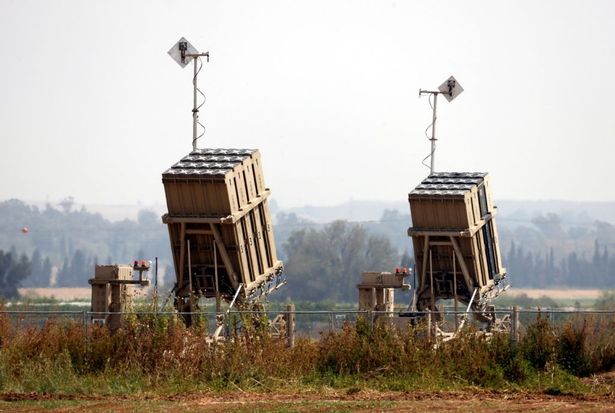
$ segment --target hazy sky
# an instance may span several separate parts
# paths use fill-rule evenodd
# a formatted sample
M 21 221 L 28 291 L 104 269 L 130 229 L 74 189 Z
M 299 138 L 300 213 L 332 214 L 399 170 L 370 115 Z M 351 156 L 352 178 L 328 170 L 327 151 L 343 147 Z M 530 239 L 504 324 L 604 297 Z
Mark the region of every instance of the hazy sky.
M 436 170 L 491 172 L 495 199 L 545 199 L 615 201 L 615 80 L 615 1 L 606 1 L 220 1 L 52 1 L 0 0 L 0 199 L 57 200 L 72 194 L 79 203 L 127 204 L 164 202 L 161 173 L 191 150 L 191 67 L 182 70 L 165 52 L 183 35 L 201 51 L 210 50 L 211 62 L 205 66 L 199 81 L 208 98 L 201 115 L 208 130 L 199 147 L 260 148 L 263 158 L 265 178 L 280 206 L 327 205 L 354 199 L 402 199 L 429 172 L 420 162 L 430 150 L 424 132 L 432 117 L 427 98 L 417 98 L 419 88 L 435 88 L 453 74 L 466 91 L 453 102 L 438 101 Z

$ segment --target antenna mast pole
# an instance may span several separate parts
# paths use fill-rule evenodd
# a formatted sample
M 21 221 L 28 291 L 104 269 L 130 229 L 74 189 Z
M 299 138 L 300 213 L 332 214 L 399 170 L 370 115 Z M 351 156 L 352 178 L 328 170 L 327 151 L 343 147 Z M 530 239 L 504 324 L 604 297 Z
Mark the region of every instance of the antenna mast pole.
M 199 112 L 197 101 L 197 90 L 198 92 L 197 83 L 197 77 L 198 73 L 197 66 L 197 58 L 194 58 L 193 61 L 193 107 L 192 111 L 193 117 L 193 136 L 192 143 L 193 151 L 197 150 L 197 128 Z
M 433 107 L 432 128 L 432 136 L 430 140 L 431 142 L 431 149 L 430 170 L 430 174 L 433 174 L 435 171 L 434 167 L 435 163 L 436 138 L 435 136 L 436 130 L 436 121 L 437 117 L 436 115 L 437 99 L 438 95 L 436 92 L 434 95 Z
M 199 109 L 204 102 L 199 105 L 198 102 L 198 93 L 204 96 L 202 92 L 198 89 L 197 80 L 198 75 L 202 67 L 200 60 L 201 57 L 206 57 L 209 63 L 209 52 L 201 53 L 196 50 L 183 36 L 167 53 L 183 68 L 190 63 L 191 59 L 193 62 L 193 103 L 192 116 L 193 120 L 192 147 L 193 151 L 197 150 L 197 141 L 200 136 L 198 136 L 199 114 Z
M 435 163 L 436 137 L 436 127 L 437 113 L 436 115 L 437 107 L 437 99 L 439 94 L 444 92 L 437 91 L 419 90 L 419 97 L 425 94 L 431 94 L 433 97 L 433 103 L 432 107 L 433 111 L 432 117 L 431 132 L 431 138 L 429 138 L 431 143 L 430 162 L 430 175 L 435 172 Z
M 209 52 L 201 53 L 184 53 L 187 49 L 187 41 L 186 44 L 185 49 L 182 49 L 183 45 L 180 41 L 180 50 L 182 54 L 182 59 L 191 58 L 193 61 L 193 107 L 192 111 L 193 117 L 193 136 L 192 143 L 193 151 L 197 150 L 197 126 L 199 123 L 199 106 L 197 100 L 197 94 L 199 91 L 197 84 L 197 80 L 200 69 L 198 66 L 200 57 L 207 57 L 207 61 L 209 61 Z
M 419 92 L 419 97 L 425 94 L 429 94 L 433 96 L 433 100 L 432 111 L 433 109 L 431 128 L 431 138 L 429 138 L 431 143 L 430 162 L 430 175 L 435 172 L 435 160 L 436 140 L 437 100 L 439 94 L 443 94 L 449 102 L 452 100 L 464 90 L 452 76 L 446 81 L 435 91 L 424 90 L 420 89 Z

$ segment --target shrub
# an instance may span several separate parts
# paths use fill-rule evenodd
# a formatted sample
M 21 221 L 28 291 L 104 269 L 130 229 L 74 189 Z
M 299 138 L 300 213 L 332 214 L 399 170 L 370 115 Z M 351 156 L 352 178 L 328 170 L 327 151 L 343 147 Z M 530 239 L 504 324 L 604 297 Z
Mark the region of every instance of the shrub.
M 534 323 L 529 325 L 521 344 L 521 348 L 524 356 L 531 364 L 534 367 L 538 369 L 545 369 L 548 363 L 554 361 L 556 353 L 556 334 L 548 319 L 540 317 Z
M 557 362 L 565 371 L 578 376 L 588 376 L 591 370 L 590 360 L 586 350 L 585 342 L 587 335 L 585 322 L 583 322 L 580 328 L 572 323 L 566 323 L 559 335 L 557 342 Z
M 615 364 L 615 351 L 612 319 L 572 321 L 557 330 L 547 319 L 539 318 L 528 327 L 521 343 L 513 343 L 507 334 L 495 334 L 491 336 L 469 329 L 456 338 L 436 347 L 425 339 L 424 326 L 410 326 L 404 330 L 396 329 L 385 319 L 370 323 L 360 319 L 356 324 L 345 324 L 342 330 L 322 335 L 318 340 L 299 337 L 294 348 L 287 348 L 285 339 L 272 337 L 268 332 L 263 319 L 243 320 L 243 329 L 234 329 L 228 341 L 210 343 L 202 326 L 186 327 L 176 318 L 136 318 L 111 335 L 106 327 L 90 326 L 85 330 L 80 322 L 49 321 L 42 327 L 19 326 L 0 315 L 0 389 L 6 391 L 59 391 L 90 392 L 93 381 L 97 392 L 114 392 L 143 391 L 154 386 L 168 386 L 176 392 L 207 387 L 231 389 L 259 386 L 266 388 L 280 387 L 280 383 L 307 382 L 360 388 L 361 381 L 378 384 L 381 388 L 407 390 L 414 388 L 439 388 L 458 385 L 475 385 L 491 388 L 502 388 L 512 383 L 521 385 L 539 382 L 543 369 L 555 374 L 554 389 L 564 380 L 577 380 L 569 374 L 581 376 L 609 369 Z

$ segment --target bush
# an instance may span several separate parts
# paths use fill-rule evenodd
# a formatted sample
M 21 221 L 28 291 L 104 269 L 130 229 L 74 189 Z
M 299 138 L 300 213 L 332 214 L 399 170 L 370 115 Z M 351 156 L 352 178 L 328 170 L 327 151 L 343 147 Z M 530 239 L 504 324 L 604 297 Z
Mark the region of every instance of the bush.
M 164 387 L 173 392 L 198 390 L 202 387 L 228 389 L 262 387 L 266 389 L 279 387 L 283 383 L 312 383 L 360 388 L 360 382 L 377 383 L 380 388 L 404 390 L 473 385 L 498 389 L 512 384 L 532 386 L 540 382 L 545 370 L 549 370 L 550 386 L 566 388 L 575 377 L 609 369 L 615 364 L 613 321 L 604 319 L 599 324 L 594 320 L 572 321 L 558 329 L 541 317 L 528 327 L 521 343 L 513 343 L 507 334 L 486 335 L 469 329 L 453 340 L 435 346 L 426 340 L 424 326 L 411 326 L 404 330 L 394 328 L 385 319 L 370 324 L 361 319 L 355 324 L 346 324 L 341 331 L 325 334 L 318 339 L 297 338 L 295 348 L 287 348 L 285 339 L 269 336 L 263 320 L 244 320 L 244 329 L 235 331 L 226 342 L 210 343 L 202 326 L 187 328 L 176 318 L 136 318 L 112 335 L 106 327 L 88 326 L 86 331 L 81 323 L 49 321 L 43 327 L 21 327 L 0 316 L 0 391 L 104 392 L 124 393 Z
M 587 335 L 585 321 L 580 328 L 571 323 L 567 323 L 563 328 L 559 335 L 557 345 L 557 362 L 565 371 L 578 376 L 585 376 L 589 375 L 591 368 L 590 360 L 586 350 L 585 342 Z
M 539 316 L 535 323 L 528 326 L 527 331 L 523 339 L 521 344 L 523 355 L 531 364 L 535 368 L 544 370 L 549 362 L 553 362 L 556 355 L 556 334 L 548 320 Z

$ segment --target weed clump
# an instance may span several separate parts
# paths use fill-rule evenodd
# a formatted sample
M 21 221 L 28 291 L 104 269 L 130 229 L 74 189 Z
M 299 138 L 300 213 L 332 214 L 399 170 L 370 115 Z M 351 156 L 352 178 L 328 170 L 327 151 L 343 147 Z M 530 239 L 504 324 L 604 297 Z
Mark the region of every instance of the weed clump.
M 554 360 L 556 353 L 556 348 L 557 340 L 556 333 L 548 319 L 539 316 L 536 321 L 528 326 L 526 333 L 521 344 L 523 354 L 528 361 L 534 368 L 544 370 L 550 362 Z
M 528 326 L 521 341 L 515 344 L 507 334 L 488 335 L 469 329 L 453 340 L 437 345 L 428 341 L 424 325 L 409 326 L 405 329 L 395 328 L 385 319 L 370 323 L 362 319 L 353 324 L 346 323 L 341 330 L 324 334 L 318 340 L 300 336 L 293 348 L 287 347 L 285 339 L 270 336 L 264 320 L 244 320 L 243 329 L 233 329 L 227 341 L 212 343 L 206 339 L 207 329 L 199 325 L 188 328 L 176 318 L 135 318 L 111 335 L 106 327 L 84 325 L 78 322 L 50 320 L 41 327 L 25 327 L 0 316 L 0 391 L 22 391 L 86 393 L 122 393 L 154 389 L 159 392 L 196 391 L 200 389 L 270 389 L 297 383 L 348 387 L 356 390 L 369 385 L 390 390 L 438 389 L 469 385 L 490 388 L 517 386 L 537 387 L 545 391 L 571 388 L 576 378 L 611 369 L 615 364 L 615 345 L 612 320 L 573 320 L 558 326 L 541 317 Z

